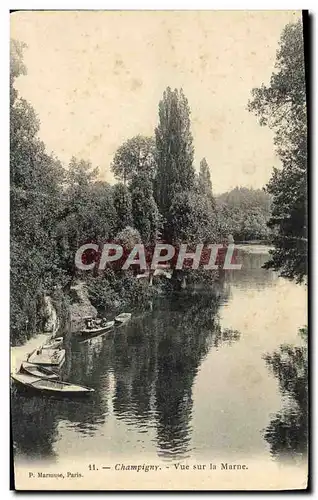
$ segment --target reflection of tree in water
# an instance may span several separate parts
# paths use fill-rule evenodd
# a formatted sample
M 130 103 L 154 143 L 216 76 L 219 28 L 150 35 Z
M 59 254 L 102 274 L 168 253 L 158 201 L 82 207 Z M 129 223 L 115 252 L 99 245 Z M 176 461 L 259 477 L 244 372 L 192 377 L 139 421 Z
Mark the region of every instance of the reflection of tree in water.
M 211 344 L 217 349 L 220 347 L 225 345 L 230 346 L 234 343 L 240 339 L 241 334 L 238 330 L 227 328 L 222 329 L 218 327 L 215 332 L 211 339 Z
M 156 399 L 157 441 L 160 455 L 182 456 L 187 450 L 190 437 L 190 430 L 189 426 L 192 408 L 192 387 L 201 355 L 205 355 L 202 339 L 202 335 L 198 333 L 198 343 L 195 342 L 189 330 L 173 330 L 167 325 L 160 325 L 159 332 L 163 335 L 158 345 L 157 372 L 157 377 L 155 389 Z
M 192 387 L 198 368 L 213 342 L 215 336 L 215 345 L 237 339 L 237 332 L 233 335 L 220 329 L 217 314 L 221 299 L 221 293 L 190 294 L 185 291 L 168 298 L 161 297 L 156 303 L 152 314 L 131 323 L 127 332 L 116 335 L 112 352 L 112 365 L 115 382 L 115 389 L 113 404 L 116 416 L 130 424 L 135 424 L 141 432 L 151 427 L 156 427 L 159 454 L 165 457 L 183 457 L 187 454 L 190 437 L 190 426 L 192 407 Z
M 53 448 L 57 435 L 57 414 L 54 400 L 49 398 L 38 396 L 30 396 L 30 394 L 13 388 L 11 395 L 11 414 L 13 434 L 14 454 L 18 456 L 36 460 L 54 459 L 55 455 Z
M 265 359 L 275 375 L 278 378 L 280 390 L 285 398 L 282 410 L 276 414 L 265 431 L 265 438 L 269 443 L 271 447 L 271 452 L 273 456 L 284 461 L 306 459 L 307 453 L 308 423 L 308 370 L 307 343 L 302 346 L 298 346 L 282 345 L 279 350 L 270 355 L 266 355 Z M 306 335 L 306 330 L 302 329 L 301 333 Z
M 156 430 L 159 454 L 169 457 L 183 457 L 187 454 L 191 435 L 192 387 L 199 366 L 211 347 L 237 340 L 238 336 L 220 328 L 217 312 L 225 293 L 221 286 L 209 293 L 191 293 L 184 291 L 172 297 L 161 297 L 155 305 L 152 313 L 134 319 L 122 328 L 116 329 L 114 335 L 94 339 L 88 344 L 80 344 L 76 341 L 66 343 L 66 360 L 62 379 L 95 388 L 95 393 L 85 400 L 60 400 L 27 395 L 24 402 L 19 399 L 13 400 L 13 423 L 15 431 L 14 441 L 17 452 L 38 458 L 46 456 L 53 458 L 53 444 L 57 438 L 58 422 L 71 423 L 72 428 L 85 435 L 94 435 L 99 426 L 104 423 L 108 415 L 109 394 L 113 394 L 112 403 L 115 416 L 141 432 L 148 432 L 151 427 Z
M 86 398 L 75 398 L 51 397 L 47 395 L 32 395 L 26 391 L 12 389 L 11 407 L 14 449 L 16 456 L 24 456 L 38 460 L 47 458 L 52 460 L 55 454 L 53 448 L 58 433 L 57 428 L 60 421 L 66 420 L 72 423 L 74 428 L 85 434 L 94 434 L 97 426 L 105 420 L 107 413 L 107 403 L 106 398 L 108 391 L 108 375 L 111 338 L 103 341 L 97 338 L 88 345 L 80 345 L 75 342 L 67 347 L 65 368 L 62 373 L 64 380 L 95 388 L 95 393 Z
M 249 289 L 253 286 L 253 289 L 260 290 L 266 287 L 273 286 L 275 273 L 271 271 L 261 268 L 269 258 L 269 255 L 264 253 L 256 253 L 239 250 L 238 251 L 238 258 L 237 263 L 242 265 L 241 270 L 224 270 L 220 271 L 220 278 L 229 283 L 237 284 L 240 288 Z
M 71 344 L 65 355 L 71 357 L 71 363 L 67 370 L 63 375 L 64 380 L 93 388 L 95 392 L 86 398 L 63 401 L 58 402 L 60 419 L 65 419 L 73 423 L 75 428 L 80 432 L 87 434 L 94 434 L 98 425 L 105 421 L 108 412 L 107 403 L 107 396 L 109 389 L 109 381 L 108 374 L 111 348 L 113 339 L 111 338 L 96 337 L 86 344 L 80 344 L 76 341 Z
M 173 314 L 161 322 L 160 341 L 158 347 L 158 375 L 156 385 L 157 437 L 160 455 L 173 458 L 181 458 L 186 456 L 191 438 L 191 431 L 190 427 L 192 411 L 192 391 L 193 383 L 199 367 L 208 352 L 211 345 L 218 346 L 223 342 L 238 339 L 238 332 L 233 336 L 229 331 L 221 331 L 217 313 L 220 302 L 220 297 L 204 295 L 202 296 L 190 297 L 178 301 L 178 311 L 175 318 Z
M 153 333 L 149 328 L 149 316 L 135 321 L 129 325 L 129 331 L 125 329 L 119 330 L 115 340 L 112 352 L 112 358 L 111 365 L 114 371 L 115 383 L 115 392 L 113 400 L 114 409 L 118 418 L 128 419 L 129 423 L 134 421 L 138 423 L 139 427 L 145 425 L 151 418 L 151 393 L 156 371 L 156 343 Z

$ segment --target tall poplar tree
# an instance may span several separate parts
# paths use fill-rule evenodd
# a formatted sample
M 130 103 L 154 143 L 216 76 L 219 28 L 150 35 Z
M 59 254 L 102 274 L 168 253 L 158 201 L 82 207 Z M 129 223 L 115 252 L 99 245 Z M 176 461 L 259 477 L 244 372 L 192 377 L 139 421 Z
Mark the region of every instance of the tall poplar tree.
M 160 213 L 167 219 L 171 205 L 176 194 L 194 189 L 195 173 L 193 165 L 194 148 L 192 144 L 193 140 L 190 128 L 190 109 L 186 98 L 182 90 L 173 90 L 169 87 L 163 92 L 163 97 L 159 104 L 159 123 L 155 131 L 157 155 L 157 175 L 155 181 L 155 196 Z

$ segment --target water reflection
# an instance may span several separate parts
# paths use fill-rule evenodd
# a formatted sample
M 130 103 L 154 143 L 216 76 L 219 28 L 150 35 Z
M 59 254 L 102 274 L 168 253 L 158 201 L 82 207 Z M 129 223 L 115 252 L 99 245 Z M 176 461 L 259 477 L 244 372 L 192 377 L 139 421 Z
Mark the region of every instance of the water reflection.
M 57 410 L 53 402 L 49 399 L 24 394 L 13 389 L 11 400 L 11 411 L 14 451 L 16 456 L 26 457 L 30 460 L 35 460 L 39 459 L 44 460 L 51 459 L 55 459 L 55 454 L 53 448 L 53 444 L 57 437 L 57 426 L 56 424 Z
M 275 301 L 274 273 L 260 268 L 268 256 L 244 253 L 240 255 L 243 261 L 242 271 L 225 272 L 211 289 L 196 287 L 167 297 L 163 296 L 154 301 L 152 311 L 134 318 L 129 324 L 104 337 L 98 337 L 86 343 L 81 343 L 69 336 L 66 346 L 66 362 L 63 368 L 63 379 L 95 388 L 95 394 L 83 401 L 53 399 L 12 392 L 12 413 L 13 435 L 16 458 L 31 458 L 57 460 L 59 454 L 68 455 L 73 438 L 93 452 L 100 446 L 111 447 L 110 453 L 124 453 L 124 446 L 137 452 L 143 450 L 152 453 L 154 448 L 159 456 L 167 460 L 185 458 L 191 455 L 196 444 L 192 442 L 193 432 L 193 388 L 197 377 L 202 377 L 203 360 L 214 365 L 224 358 L 230 369 L 223 372 L 229 375 L 231 366 L 237 367 L 237 354 L 244 343 L 241 339 L 246 332 L 220 326 L 219 308 L 221 304 L 226 304 L 237 290 L 271 288 Z M 272 455 L 279 456 L 291 452 L 299 456 L 305 453 L 307 430 L 303 409 L 307 403 L 307 369 L 302 368 L 307 352 L 287 346 L 265 358 L 278 378 L 284 401 L 283 409 L 273 418 L 265 433 L 265 438 L 271 445 Z M 208 393 L 210 406 L 213 410 L 214 398 L 218 397 L 218 408 L 229 407 L 223 399 L 233 398 L 229 381 L 224 393 Z M 213 452 L 213 433 L 209 432 L 210 421 L 204 414 L 202 421 L 202 434 L 212 436 L 207 445 Z M 241 392 L 232 399 L 240 406 L 246 395 L 243 381 Z M 259 404 L 252 394 L 247 395 L 253 409 Z M 229 425 L 229 442 L 236 440 Z M 264 366 L 260 353 L 255 363 Z M 254 300 L 258 308 L 257 297 L 251 295 L 249 300 Z M 253 348 L 253 338 L 251 334 L 249 348 Z M 255 432 L 260 436 L 261 428 L 260 424 Z M 224 365 L 219 364 L 220 377 Z M 239 298 L 246 295 L 240 291 Z M 237 442 L 230 444 L 235 449 Z M 242 415 L 245 420 L 245 406 Z
M 188 456 L 191 436 L 192 394 L 193 383 L 199 367 L 211 346 L 218 347 L 224 343 L 232 342 L 239 339 L 239 333 L 221 329 L 217 312 L 223 296 L 212 293 L 201 295 L 184 292 L 176 295 L 173 299 L 164 298 L 157 300 L 152 312 L 136 319 L 110 336 L 96 338 L 87 343 L 80 343 L 74 340 L 66 345 L 67 360 L 63 370 L 63 379 L 95 388 L 95 394 L 87 400 L 79 401 L 22 396 L 18 393 L 12 393 L 12 411 L 16 449 L 19 456 L 49 457 L 54 458 L 54 442 L 57 438 L 59 422 L 64 422 L 81 434 L 93 436 L 108 418 L 111 412 L 120 420 L 146 434 L 150 428 L 154 429 L 158 454 L 166 458 Z
M 270 255 L 264 252 L 260 253 L 255 253 L 247 248 L 246 250 L 239 249 L 238 254 L 237 263 L 242 265 L 242 267 L 239 271 L 235 270 L 223 270 L 221 274 L 221 279 L 226 282 L 229 287 L 232 284 L 237 285 L 240 289 L 245 290 L 247 289 L 260 290 L 266 287 L 273 286 L 276 275 L 273 271 L 264 269 L 262 267 L 267 261 Z
M 224 329 L 218 328 L 211 340 L 211 344 L 217 349 L 225 345 L 230 346 L 239 340 L 241 336 L 241 334 L 238 330 L 227 328 L 222 328 Z
M 285 461 L 297 461 L 306 459 L 307 455 L 308 425 L 308 362 L 307 343 L 305 339 L 304 345 L 300 346 L 283 345 L 272 354 L 265 355 L 266 362 L 277 378 L 283 397 L 283 408 L 275 415 L 266 429 L 264 436 L 270 445 L 272 455 L 276 458 Z
M 175 294 L 173 300 L 163 299 L 158 300 L 151 315 L 134 322 L 129 329 L 129 334 L 120 333 L 115 338 L 112 360 L 112 368 L 115 380 L 115 391 L 113 399 L 114 411 L 117 417 L 130 424 L 138 425 L 139 429 L 152 427 L 156 428 L 156 442 L 159 455 L 165 457 L 184 457 L 188 451 L 188 445 L 191 438 L 192 385 L 199 366 L 211 345 L 210 338 L 217 334 L 220 338 L 220 329 L 217 317 L 217 310 L 221 300 L 214 295 L 197 295 L 194 301 L 192 294 L 185 293 Z

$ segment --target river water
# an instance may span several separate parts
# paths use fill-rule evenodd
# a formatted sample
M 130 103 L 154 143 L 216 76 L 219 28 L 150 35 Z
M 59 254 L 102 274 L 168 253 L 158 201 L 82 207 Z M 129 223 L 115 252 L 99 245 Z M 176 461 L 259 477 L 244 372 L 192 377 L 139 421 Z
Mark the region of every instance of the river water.
M 184 290 L 172 298 L 160 298 L 155 301 L 151 312 L 135 314 L 131 323 L 104 338 L 96 338 L 85 345 L 73 340 L 67 343 L 66 361 L 63 370 L 63 379 L 95 388 L 94 395 L 84 400 L 60 400 L 12 391 L 12 413 L 14 454 L 16 463 L 35 461 L 58 463 L 67 457 L 105 464 L 132 456 L 148 457 L 168 463 L 190 459 L 227 460 L 260 458 L 263 462 L 274 461 L 298 463 L 306 457 L 306 379 L 304 361 L 306 344 L 298 334 L 298 329 L 306 324 L 306 287 L 278 277 L 274 272 L 260 268 L 267 258 L 266 247 L 246 247 L 238 252 L 243 266 L 241 271 L 227 271 L 211 292 L 199 287 L 193 295 Z

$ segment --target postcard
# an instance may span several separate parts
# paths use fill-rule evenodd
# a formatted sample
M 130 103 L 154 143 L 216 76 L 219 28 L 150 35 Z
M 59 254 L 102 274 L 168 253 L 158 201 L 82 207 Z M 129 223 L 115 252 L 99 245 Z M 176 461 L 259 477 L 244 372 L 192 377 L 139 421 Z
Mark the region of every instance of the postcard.
M 118 491 L 145 490 L 174 491 L 305 490 L 308 483 L 307 255 L 307 113 L 308 45 L 306 41 L 307 14 L 300 11 L 227 11 L 23 10 L 10 13 L 10 239 L 11 245 L 10 370 L 13 489 L 28 491 Z

